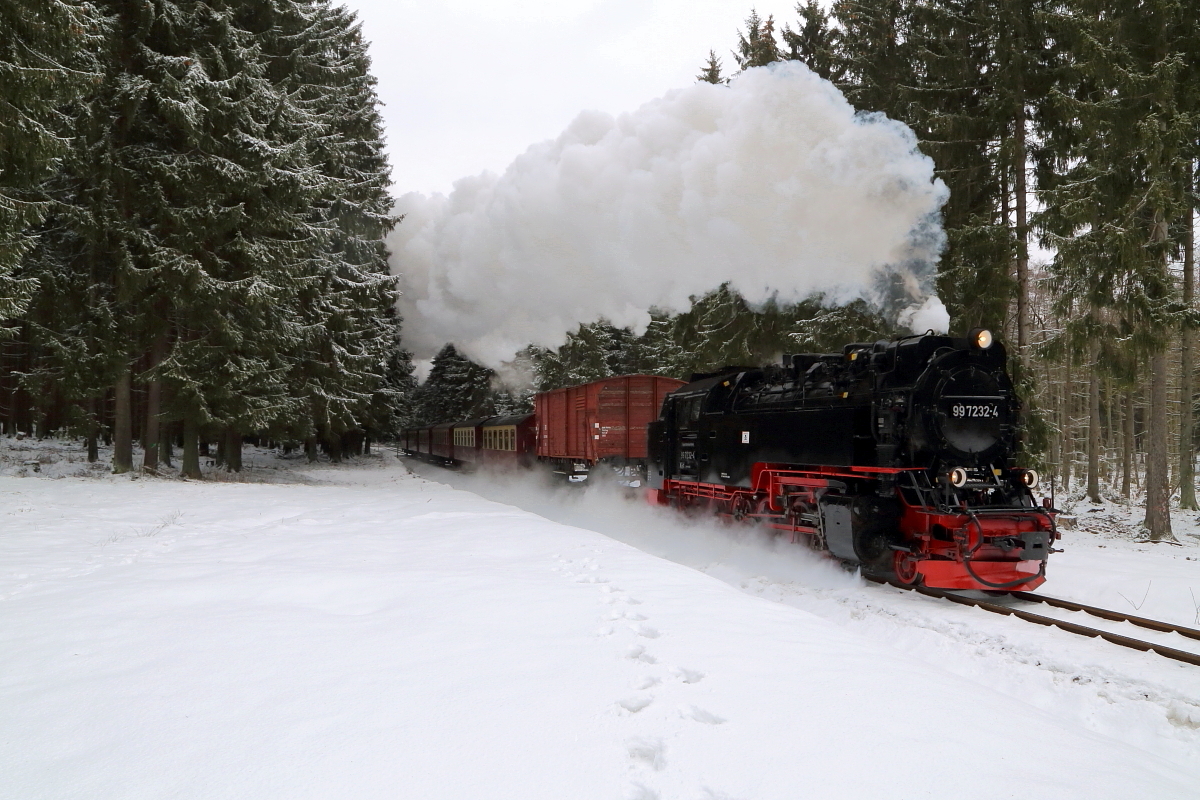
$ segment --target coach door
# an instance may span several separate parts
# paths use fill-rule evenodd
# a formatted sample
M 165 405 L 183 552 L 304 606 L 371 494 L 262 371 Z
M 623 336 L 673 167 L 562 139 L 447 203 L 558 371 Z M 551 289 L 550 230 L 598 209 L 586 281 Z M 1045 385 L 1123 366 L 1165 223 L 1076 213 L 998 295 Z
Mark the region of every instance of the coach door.
M 675 401 L 675 412 L 674 416 L 676 453 L 675 458 L 675 473 L 679 478 L 696 480 L 698 476 L 697 450 L 699 435 L 698 426 L 703 395 L 696 395 L 691 397 L 681 398 Z

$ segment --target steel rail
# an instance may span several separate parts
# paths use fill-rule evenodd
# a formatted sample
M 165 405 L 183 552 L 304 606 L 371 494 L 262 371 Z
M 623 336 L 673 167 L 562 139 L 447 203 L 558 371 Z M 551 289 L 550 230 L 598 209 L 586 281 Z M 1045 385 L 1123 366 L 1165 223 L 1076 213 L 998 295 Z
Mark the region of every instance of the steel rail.
M 1026 601 L 1042 603 L 1055 607 L 1073 611 L 1081 611 L 1104 619 L 1127 622 L 1145 628 L 1162 632 L 1171 632 L 1200 641 L 1200 630 L 1172 624 L 1070 601 L 1022 591 L 1014 591 L 1009 593 L 1015 598 Z
M 1007 616 L 1013 616 L 1031 623 L 1059 628 L 1066 631 L 1091 638 L 1098 637 L 1115 644 L 1144 652 L 1151 651 L 1168 658 L 1200 667 L 1200 654 L 1193 653 L 1045 616 L 987 601 L 958 595 L 946 590 L 903 584 L 893 580 L 877 576 L 863 575 L 868 580 L 902 589 Z M 1162 632 L 1172 632 L 1191 638 L 1200 640 L 1200 631 L 1192 629 L 1063 600 L 1022 592 L 1011 592 L 1012 596 L 1022 600 L 1033 600 L 1069 610 L 1081 611 L 1114 621 L 1123 621 Z

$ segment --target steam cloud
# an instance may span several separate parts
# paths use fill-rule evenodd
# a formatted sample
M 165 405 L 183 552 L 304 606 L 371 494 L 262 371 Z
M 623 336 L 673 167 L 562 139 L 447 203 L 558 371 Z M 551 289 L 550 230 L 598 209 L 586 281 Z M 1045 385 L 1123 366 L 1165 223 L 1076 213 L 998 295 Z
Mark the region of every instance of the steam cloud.
M 457 181 L 450 196 L 407 194 L 396 202 L 405 219 L 389 237 L 393 271 L 400 274 L 406 343 L 418 358 L 429 358 L 448 340 L 475 359 L 496 367 L 530 342 L 555 347 L 580 323 L 600 319 L 642 330 L 650 308 L 687 309 L 690 297 L 729 282 L 750 302 L 798 300 L 818 290 L 842 300 L 864 295 L 886 303 L 909 325 L 945 329 L 948 320 L 940 301 L 928 296 L 934 263 L 944 244 L 938 213 L 948 194 L 908 127 L 879 115 L 858 115 L 836 88 L 794 61 L 746 71 L 725 87 L 703 83 L 677 90 L 617 118 L 598 112 L 582 112 L 556 140 L 533 145 L 499 176 L 487 173 Z

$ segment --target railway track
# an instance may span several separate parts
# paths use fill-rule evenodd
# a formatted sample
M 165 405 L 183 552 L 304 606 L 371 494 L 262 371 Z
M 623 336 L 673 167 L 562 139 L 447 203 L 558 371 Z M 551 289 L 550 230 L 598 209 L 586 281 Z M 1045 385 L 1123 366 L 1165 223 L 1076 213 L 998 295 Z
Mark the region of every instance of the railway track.
M 1151 651 L 1168 658 L 1200 667 L 1200 654 L 1178 649 L 1035 613 L 995 602 L 967 597 L 945 590 L 908 585 L 877 576 L 863 576 L 871 581 L 964 605 L 971 606 L 1002 615 L 1011 616 L 1036 624 L 1056 627 L 1069 632 L 1093 638 L 1098 637 L 1118 645 L 1141 651 Z M 1200 642 L 1200 630 L 1055 598 L 1020 591 L 1009 593 L 1011 597 L 1025 602 L 1040 603 L 1070 611 L 1080 611 L 1110 621 L 1125 622 L 1154 631 L 1175 634 Z

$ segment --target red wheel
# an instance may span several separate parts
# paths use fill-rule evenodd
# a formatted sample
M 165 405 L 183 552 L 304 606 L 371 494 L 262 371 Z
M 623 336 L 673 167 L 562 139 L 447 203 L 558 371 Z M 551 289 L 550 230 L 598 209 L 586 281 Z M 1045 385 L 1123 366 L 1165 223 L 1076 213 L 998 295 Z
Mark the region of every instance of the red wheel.
M 897 580 L 902 583 L 908 585 L 912 585 L 916 583 L 919 577 L 917 565 L 917 560 L 911 553 L 900 551 L 894 553 L 894 570 Z

